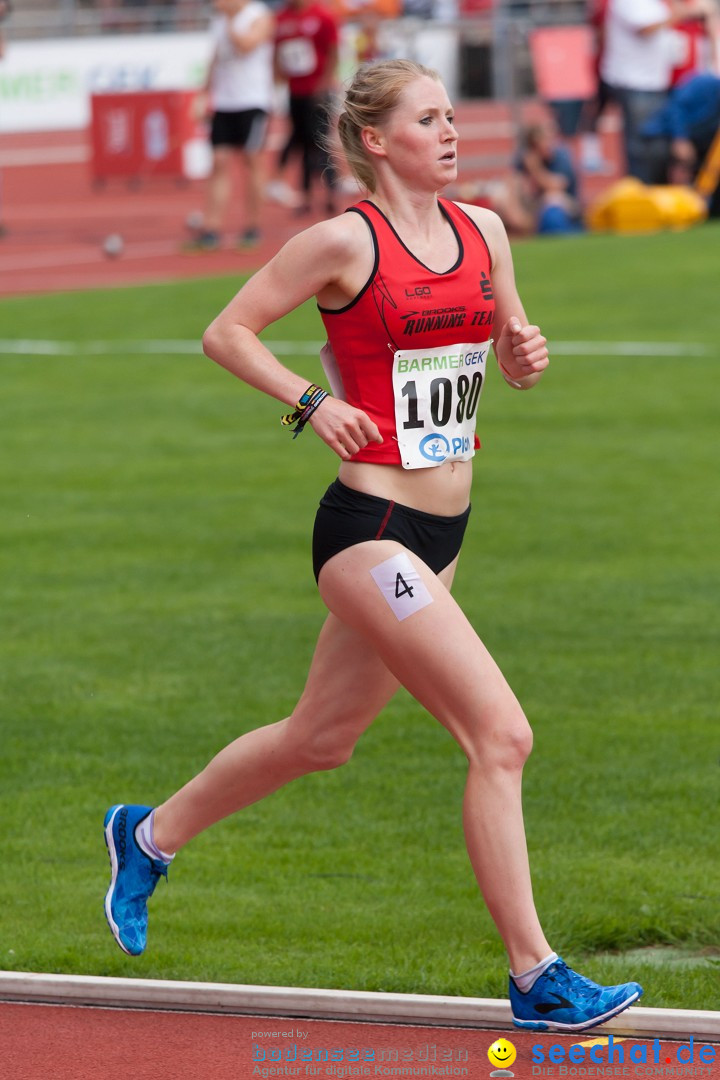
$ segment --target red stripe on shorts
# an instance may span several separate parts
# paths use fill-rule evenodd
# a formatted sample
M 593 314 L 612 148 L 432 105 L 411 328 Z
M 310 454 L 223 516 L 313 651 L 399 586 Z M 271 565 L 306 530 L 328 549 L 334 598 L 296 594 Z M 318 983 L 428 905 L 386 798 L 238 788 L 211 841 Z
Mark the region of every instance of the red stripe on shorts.
M 378 531 L 375 538 L 377 541 L 381 538 L 390 518 L 394 508 L 395 502 L 391 500 L 389 503 L 387 511 Z

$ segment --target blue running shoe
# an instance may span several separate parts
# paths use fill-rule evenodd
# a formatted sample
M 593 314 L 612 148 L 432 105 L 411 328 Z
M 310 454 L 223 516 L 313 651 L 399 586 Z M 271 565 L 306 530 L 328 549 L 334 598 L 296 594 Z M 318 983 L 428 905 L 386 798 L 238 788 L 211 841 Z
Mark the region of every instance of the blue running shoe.
M 536 981 L 527 993 L 520 992 L 511 976 L 510 981 L 510 999 L 514 1023 L 517 1027 L 533 1031 L 581 1031 L 604 1022 L 627 1008 L 643 994 L 642 986 L 634 982 L 608 987 L 604 987 L 571 970 L 559 957 Z
M 135 827 L 152 812 L 152 807 L 119 804 L 111 807 L 104 818 L 105 839 L 111 861 L 111 882 L 105 897 L 105 912 L 108 924 L 117 943 L 128 955 L 139 955 L 145 950 L 147 938 L 147 903 L 161 876 L 167 877 L 167 865 L 161 861 L 152 859 L 141 850 L 135 838 Z

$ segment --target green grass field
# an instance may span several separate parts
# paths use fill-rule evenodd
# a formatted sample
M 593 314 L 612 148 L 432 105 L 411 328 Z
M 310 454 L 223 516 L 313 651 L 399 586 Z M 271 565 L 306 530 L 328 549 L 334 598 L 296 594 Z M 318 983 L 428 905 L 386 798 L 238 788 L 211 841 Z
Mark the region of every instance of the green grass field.
M 121 954 L 106 928 L 102 906 L 109 870 L 100 827 L 112 801 L 159 802 L 237 733 L 286 715 L 299 693 L 323 613 L 309 566 L 309 536 L 317 499 L 335 473 L 336 459 L 310 432 L 295 443 L 278 422 L 281 409 L 180 345 L 141 349 L 137 342 L 194 341 L 238 285 L 225 279 L 0 301 L 3 525 L 0 538 L 2 588 L 0 892 L 0 968 L 19 970 L 505 997 L 507 961 L 471 875 L 459 823 L 465 759 L 441 727 L 401 693 L 365 736 L 347 768 L 304 779 L 200 837 L 182 853 L 152 900 L 149 951 L 135 961 Z M 515 246 L 517 276 L 528 312 L 557 346 L 551 371 L 533 394 L 516 394 L 492 371 L 481 404 L 473 515 L 454 591 L 526 706 L 537 739 L 525 782 L 526 816 L 538 907 L 550 941 L 568 960 L 600 980 L 641 979 L 649 1006 L 715 1008 L 720 970 L 720 873 L 717 856 L 718 738 L 718 463 L 717 224 L 696 231 L 647 237 L 578 237 Z M 320 339 L 320 321 L 312 305 L 267 331 L 268 340 L 299 344 L 285 359 L 312 380 L 320 366 L 302 345 Z M 647 355 L 618 355 L 617 343 L 648 342 Z

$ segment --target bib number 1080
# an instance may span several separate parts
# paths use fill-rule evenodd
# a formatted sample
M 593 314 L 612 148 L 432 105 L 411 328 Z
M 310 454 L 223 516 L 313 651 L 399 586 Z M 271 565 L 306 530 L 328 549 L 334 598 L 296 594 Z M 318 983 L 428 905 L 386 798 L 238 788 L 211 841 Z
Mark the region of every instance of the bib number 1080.
M 434 378 L 430 384 L 430 416 L 434 427 L 445 427 L 450 422 L 454 410 L 456 423 L 460 423 L 467 419 L 471 419 L 476 412 L 483 380 L 481 371 L 475 371 L 470 379 L 465 373 L 459 375 L 456 383 L 445 377 Z M 407 418 L 403 423 L 403 429 L 422 429 L 425 425 L 425 420 L 419 418 L 417 388 L 415 380 L 410 380 L 402 387 L 401 394 L 407 401 Z

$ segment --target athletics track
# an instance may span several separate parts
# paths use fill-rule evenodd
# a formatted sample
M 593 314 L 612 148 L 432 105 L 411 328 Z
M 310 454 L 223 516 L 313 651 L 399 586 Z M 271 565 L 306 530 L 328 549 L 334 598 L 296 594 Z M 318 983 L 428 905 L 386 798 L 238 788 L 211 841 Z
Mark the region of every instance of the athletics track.
M 236 195 L 227 245 L 217 252 L 189 255 L 180 250 L 187 237 L 186 216 L 203 207 L 205 182 L 143 175 L 132 188 L 125 179 L 111 179 L 99 188 L 92 181 L 92 153 L 87 132 L 79 131 L 0 135 L 0 171 L 2 175 L 2 219 L 8 231 L 0 240 L 0 296 L 37 294 L 43 292 L 141 284 L 146 282 L 229 273 L 245 274 L 264 262 L 300 228 L 317 219 L 317 215 L 297 218 L 290 209 L 267 204 L 263 213 L 263 243 L 252 251 L 240 251 L 231 246 L 232 235 L 240 229 L 240 196 Z M 461 183 L 498 178 L 511 160 L 515 138 L 512 116 L 505 105 L 489 102 L 461 103 L 457 110 Z M 608 117 L 603 153 L 618 162 L 616 117 Z M 105 237 L 119 232 L 126 246 L 121 257 L 109 260 L 101 250 Z M 585 194 L 591 196 L 616 177 L 585 177 Z M 284 138 L 279 119 L 271 131 L 268 166 Z M 544 115 L 538 103 L 526 102 L 520 111 L 525 122 Z M 348 194 L 345 205 L 355 200 Z
M 512 1025 L 508 1001 L 344 991 L 0 972 L 0 1076 L 20 1080 L 243 1080 L 282 1076 L 319 1078 L 453 1076 L 482 1080 L 495 1071 L 487 1052 L 499 1037 L 510 1041 L 517 1054 L 509 1069 L 518 1080 L 531 1077 L 705 1077 L 720 1080 L 720 1012 L 649 1009 L 637 1005 L 599 1029 L 575 1036 L 518 1032 Z
M 697 1039 L 633 1039 L 604 1036 L 591 1033 L 573 1037 L 501 1031 L 307 1019 L 128 1010 L 86 1007 L 8 1003 L 0 1005 L 1 1076 L 14 1080 L 249 1080 L 253 1077 L 314 1076 L 319 1078 L 445 1076 L 483 1080 L 494 1071 L 486 1052 L 499 1036 L 509 1038 L 518 1053 L 511 1070 L 518 1080 L 534 1077 L 720 1077 L 720 1045 Z

